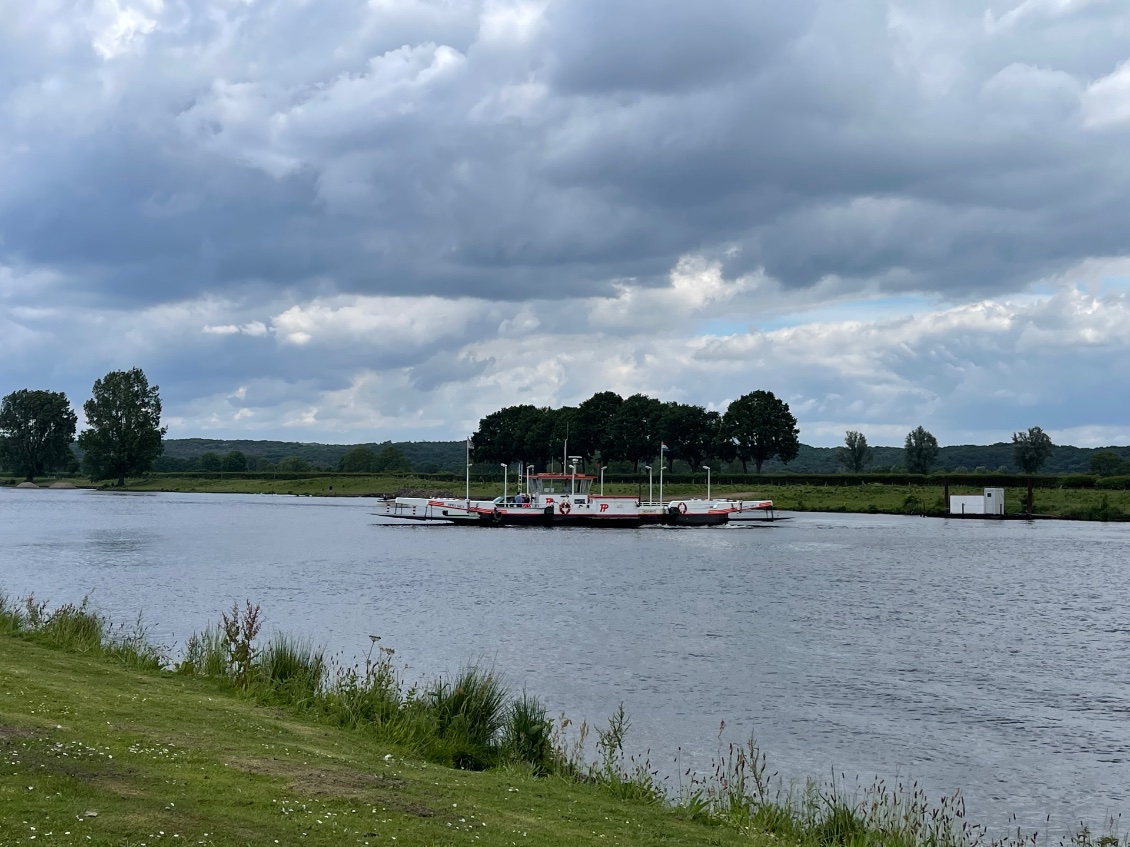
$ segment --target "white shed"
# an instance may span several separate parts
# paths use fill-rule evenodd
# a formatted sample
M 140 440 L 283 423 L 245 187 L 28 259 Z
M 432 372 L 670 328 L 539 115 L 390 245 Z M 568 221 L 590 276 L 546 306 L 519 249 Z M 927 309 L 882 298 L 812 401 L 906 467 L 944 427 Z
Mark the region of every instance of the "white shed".
M 986 488 L 982 495 L 950 495 L 950 514 L 1004 515 L 1004 488 Z

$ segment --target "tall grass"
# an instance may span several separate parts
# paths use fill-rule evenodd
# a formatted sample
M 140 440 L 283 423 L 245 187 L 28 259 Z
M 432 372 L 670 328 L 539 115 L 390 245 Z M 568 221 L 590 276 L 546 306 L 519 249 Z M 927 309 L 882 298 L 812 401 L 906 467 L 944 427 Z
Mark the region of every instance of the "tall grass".
M 503 762 L 528 766 L 537 777 L 554 771 L 558 755 L 553 746 L 553 725 L 544 707 L 536 697 L 523 692 L 521 696 L 511 702 L 507 711 L 502 732 L 500 751 Z
M 507 689 L 493 670 L 469 665 L 451 680 L 440 678 L 428 688 L 424 700 L 426 707 L 424 714 L 434 733 L 428 751 L 432 758 L 449 762 L 456 767 L 477 770 L 484 769 L 497 762 L 499 749 L 497 743 L 506 720 L 508 701 Z
M 23 618 L 18 606 L 14 604 L 6 593 L 0 592 L 0 635 L 14 634 L 19 632 L 23 627 Z
M 132 667 L 149 670 L 159 670 L 167 664 L 166 650 L 150 642 L 139 615 L 131 629 L 113 626 L 109 619 L 92 610 L 89 595 L 78 604 L 68 603 L 51 610 L 45 601 L 38 601 L 30 594 L 19 603 L 13 603 L 7 595 L 0 594 L 0 634 L 21 635 L 59 649 L 110 658 Z
M 323 649 L 316 648 L 307 640 L 297 639 L 281 633 L 276 635 L 255 661 L 253 672 L 257 682 L 271 692 L 296 705 L 308 707 L 317 699 L 321 691 L 326 666 Z
M 198 676 L 213 678 L 227 677 L 229 661 L 222 631 L 217 627 L 209 625 L 203 632 L 193 634 L 188 640 L 183 658 L 176 668 L 177 672 Z
M 776 773 L 769 774 L 765 755 L 752 737 L 743 745 L 732 745 L 716 759 L 713 774 L 694 775 L 671 801 L 678 812 L 689 816 L 722 822 L 748 834 L 760 833 L 804 847 L 1027 847 L 1051 843 L 1047 833 L 1016 831 L 1006 835 L 990 836 L 987 827 L 970 821 L 960 791 L 931 802 L 920 783 L 901 781 L 889 786 L 884 779 L 846 791 L 843 774 L 822 785 L 810 780 L 801 788 L 786 785 Z M 1059 840 L 1060 847 L 1130 847 L 1130 840 L 1119 836 L 1116 820 L 1111 819 L 1104 835 L 1096 837 L 1085 827 Z
M 484 769 L 505 761 L 526 764 L 539 774 L 553 769 L 554 753 L 549 742 L 550 724 L 541 704 L 526 695 L 513 702 L 496 671 L 470 665 L 452 678 L 440 678 L 424 688 L 405 691 L 394 663 L 394 649 L 378 646 L 379 636 L 372 636 L 364 667 L 327 662 L 322 650 L 305 641 L 279 634 L 263 649 L 254 642 L 260 626 L 259 609 L 248 601 L 244 609 L 234 606 L 221 622 L 189 638 L 183 660 L 176 666 L 179 672 L 222 680 L 240 690 L 262 698 L 320 712 L 333 723 L 353 728 L 364 728 L 412 748 L 431 760 L 466 769 Z
M 379 636 L 370 635 L 370 647 L 363 670 L 355 665 L 335 667 L 323 696 L 323 708 L 332 721 L 340 725 L 355 728 L 362 725 L 388 726 L 401 712 L 402 698 L 400 677 L 393 663 L 395 652 L 393 648 L 378 647 Z M 377 649 L 377 658 L 373 657 L 373 649 Z

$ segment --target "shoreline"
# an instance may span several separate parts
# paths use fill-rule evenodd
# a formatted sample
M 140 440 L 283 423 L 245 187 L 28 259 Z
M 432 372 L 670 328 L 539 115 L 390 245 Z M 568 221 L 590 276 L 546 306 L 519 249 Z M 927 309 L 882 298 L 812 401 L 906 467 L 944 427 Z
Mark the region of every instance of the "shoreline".
M 838 486 L 791 483 L 786 477 L 752 490 L 748 486 L 714 485 L 712 495 L 740 499 L 772 499 L 778 512 L 846 514 L 918 515 L 966 520 L 1059 520 L 1116 522 L 1130 521 L 1130 491 L 1042 487 L 1035 489 L 1033 515 L 1025 515 L 1026 487 L 1022 484 L 1005 489 L 1006 514 L 1002 517 L 973 515 L 946 515 L 943 484 L 904 485 L 878 483 L 850 486 Z M 223 494 L 228 493 L 334 497 L 377 498 L 397 496 L 462 496 L 462 486 L 411 477 L 347 476 L 329 474 L 298 479 L 212 479 L 177 477 L 130 479 L 124 487 L 78 479 L 65 480 L 77 488 L 114 491 Z M 665 486 L 665 494 L 675 497 L 704 497 L 704 486 L 678 483 Z M 472 484 L 472 499 L 489 499 L 502 493 L 501 485 Z M 640 494 L 644 486 L 608 484 L 607 493 L 627 495 Z M 969 486 L 950 485 L 951 494 L 980 493 Z M 43 479 L 40 489 L 61 481 Z M 0 489 L 18 487 L 10 480 Z

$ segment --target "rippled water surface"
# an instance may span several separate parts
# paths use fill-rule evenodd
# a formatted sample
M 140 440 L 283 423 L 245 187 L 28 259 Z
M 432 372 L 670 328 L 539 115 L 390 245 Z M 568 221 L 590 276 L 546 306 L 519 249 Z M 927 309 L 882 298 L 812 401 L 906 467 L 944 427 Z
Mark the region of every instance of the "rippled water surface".
M 1107 816 L 1130 811 L 1130 526 L 1049 522 L 981 523 L 873 516 L 802 515 L 779 524 L 701 529 L 486 529 L 385 523 L 371 515 L 372 502 L 356 499 L 0 490 L 0 591 L 62 602 L 90 596 L 113 620 L 129 622 L 142 610 L 154 640 L 176 647 L 244 597 L 262 605 L 267 627 L 310 636 L 331 651 L 357 656 L 376 633 L 409 664 L 408 679 L 428 679 L 479 659 L 497 665 L 515 688 L 524 687 L 569 716 L 602 722 L 622 701 L 631 718 L 628 747 L 649 750 L 653 764 L 673 774 L 675 758 L 705 769 L 718 751 L 721 720 L 726 741 L 757 735 L 772 768 L 793 779 L 837 775 L 918 779 L 933 796 L 961 788 L 975 817 L 999 832 L 1014 814 L 1026 828 L 1066 829 L 1081 819 L 1100 827 Z

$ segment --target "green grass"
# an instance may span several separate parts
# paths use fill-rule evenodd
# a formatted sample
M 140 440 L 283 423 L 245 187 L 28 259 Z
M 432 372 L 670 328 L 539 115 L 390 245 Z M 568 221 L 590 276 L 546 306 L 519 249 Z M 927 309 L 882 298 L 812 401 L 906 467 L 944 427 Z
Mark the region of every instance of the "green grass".
M 967 820 L 960 794 L 931 805 L 917 784 L 887 787 L 883 782 L 845 792 L 843 781 L 788 789 L 771 774 L 754 740 L 719 755 L 713 774 L 691 774 L 674 797 L 648 762 L 624 756 L 629 721 L 622 707 L 595 732 L 598 759 L 585 760 L 586 723 L 569 739 L 569 720 L 552 726 L 539 702 L 526 694 L 511 699 L 494 671 L 471 666 L 418 692 L 402 692 L 388 647 L 368 656 L 363 667 L 326 669 L 320 649 L 277 635 L 261 652 L 247 636 L 255 626 L 233 631 L 236 644 L 214 627 L 175 672 L 124 655 L 121 636 L 85 602 L 52 610 L 30 598 L 15 604 L 0 594 L 0 620 L 12 623 L 0 638 L 0 844 L 126 845 L 365 844 L 506 844 L 747 845 L 789 847 L 971 847 L 990 844 L 984 829 Z M 1078 847 L 1130 847 L 1111 825 L 1098 837 L 1085 827 L 1065 842 Z M 372 708 L 351 705 L 347 721 L 336 700 L 350 684 Z M 131 648 L 144 658 L 158 653 L 134 629 Z M 1018 833 L 1000 843 L 1015 846 L 1041 844 L 1036 834 Z M 259 609 L 249 604 L 226 620 L 256 623 Z M 237 667 L 241 645 L 253 660 L 249 676 Z M 217 676 L 201 675 L 208 666 L 219 667 Z
M 530 845 L 597 844 L 733 845 L 751 843 L 739 833 L 689 820 L 652 804 L 628 804 L 594 785 L 559 778 L 535 779 L 522 767 L 466 772 L 432 764 L 369 728 L 352 730 L 334 726 L 312 714 L 266 705 L 238 695 L 224 683 L 183 674 L 140 672 L 97 655 L 61 651 L 35 639 L 0 636 L 0 844 L 150 845 L 159 843 L 220 845 L 465 844 Z
M 865 484 L 854 486 L 781 485 L 769 486 L 755 493 L 773 500 L 778 509 L 802 511 L 901 514 L 921 514 L 924 510 L 932 514 L 944 513 L 944 488 L 940 486 L 903 486 L 880 484 Z M 1095 520 L 1118 520 L 1130 512 L 1130 491 L 1102 491 L 1081 489 L 1038 488 L 1034 490 L 1033 513 L 1067 518 Z M 1022 514 L 1025 510 L 1027 487 L 1019 486 L 1005 489 L 1005 507 L 1008 514 Z M 950 495 L 979 494 L 981 490 L 951 486 Z

